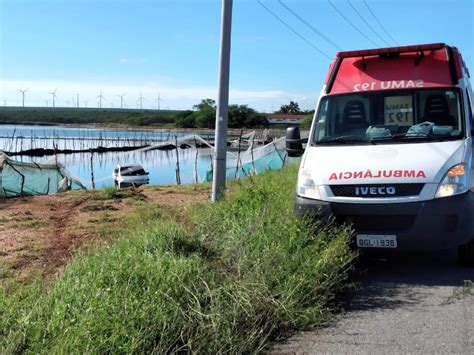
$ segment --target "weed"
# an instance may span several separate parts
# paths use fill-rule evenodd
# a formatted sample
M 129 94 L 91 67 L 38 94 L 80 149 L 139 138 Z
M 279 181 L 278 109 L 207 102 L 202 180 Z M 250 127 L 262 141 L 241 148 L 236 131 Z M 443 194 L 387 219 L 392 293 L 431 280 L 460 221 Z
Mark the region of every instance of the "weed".
M 25 217 L 16 219 L 15 228 L 26 229 L 35 228 L 41 226 L 45 224 L 45 223 L 44 219 L 27 216 Z
M 117 189 L 114 187 L 107 187 L 100 190 L 95 191 L 92 198 L 95 200 L 118 200 L 127 199 L 136 200 L 140 201 L 145 200 L 145 196 L 139 190 L 135 188 L 123 189 Z
M 453 289 L 453 294 L 447 299 L 446 303 L 451 303 L 457 300 L 459 300 L 474 295 L 474 282 L 470 280 L 464 280 L 464 285 L 460 287 L 457 287 Z
M 118 210 L 118 208 L 110 204 L 96 203 L 90 203 L 88 204 L 87 204 L 81 208 L 81 212 L 87 212 L 106 211 L 113 211 Z

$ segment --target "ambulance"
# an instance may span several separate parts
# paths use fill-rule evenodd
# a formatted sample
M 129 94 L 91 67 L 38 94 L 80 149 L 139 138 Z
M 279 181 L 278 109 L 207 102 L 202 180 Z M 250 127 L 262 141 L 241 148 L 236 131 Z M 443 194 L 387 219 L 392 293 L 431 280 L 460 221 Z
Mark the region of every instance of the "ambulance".
M 459 249 L 459 261 L 464 265 L 474 266 L 474 228 L 473 99 L 469 72 L 457 48 L 443 43 L 399 47 L 339 52 L 330 66 L 316 109 L 308 138 L 302 139 L 298 127 L 292 127 L 287 130 L 286 144 L 288 156 L 302 156 L 297 182 L 296 213 L 300 216 L 333 216 L 337 222 L 351 224 L 355 232 L 356 247 L 374 250 L 387 249 L 405 251 Z

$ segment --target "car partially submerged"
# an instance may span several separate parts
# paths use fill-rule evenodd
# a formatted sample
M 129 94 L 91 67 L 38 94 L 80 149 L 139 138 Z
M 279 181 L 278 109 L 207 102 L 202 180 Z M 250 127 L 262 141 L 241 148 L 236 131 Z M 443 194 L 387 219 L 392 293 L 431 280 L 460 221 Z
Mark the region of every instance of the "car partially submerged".
M 136 187 L 145 184 L 149 184 L 149 172 L 146 172 L 142 166 L 138 164 L 134 164 L 130 165 L 117 165 L 114 171 L 113 175 L 115 186 L 119 188 L 132 187 Z

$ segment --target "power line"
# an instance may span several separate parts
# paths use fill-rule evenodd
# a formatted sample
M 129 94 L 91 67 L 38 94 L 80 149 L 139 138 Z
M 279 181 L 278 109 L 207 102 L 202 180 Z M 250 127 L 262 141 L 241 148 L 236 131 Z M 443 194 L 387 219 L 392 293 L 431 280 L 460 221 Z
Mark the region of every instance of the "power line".
M 310 24 L 294 11 L 287 5 L 285 4 L 280 0 L 279 1 L 280 5 L 282 6 L 294 16 L 302 22 L 314 32 L 337 49 L 342 51 L 342 48 L 336 44 L 323 34 L 315 28 Z
M 390 45 L 384 38 L 380 36 L 378 32 L 374 30 L 374 29 L 364 18 L 359 12 L 353 5 L 349 0 L 347 0 L 347 2 L 352 8 L 360 18 L 375 35 L 387 45 L 390 46 Z
M 324 56 L 330 60 L 332 59 L 328 54 L 321 50 L 313 44 L 303 36 L 295 30 L 288 24 L 273 12 L 267 7 L 259 0 L 256 1 L 268 12 L 284 25 L 291 31 L 301 39 L 304 41 L 314 49 Z
M 366 2 L 367 1 L 363 0 L 364 3 L 367 8 L 379 25 L 382 29 L 391 39 L 398 47 L 399 45 L 397 41 L 395 41 L 395 40 L 384 27 L 378 19 L 377 17 Z
M 332 4 L 330 0 L 328 0 L 329 3 L 340 15 L 342 17 L 357 31 L 364 37 L 376 46 L 379 47 L 379 45 L 367 36 L 354 25 L 334 4 Z

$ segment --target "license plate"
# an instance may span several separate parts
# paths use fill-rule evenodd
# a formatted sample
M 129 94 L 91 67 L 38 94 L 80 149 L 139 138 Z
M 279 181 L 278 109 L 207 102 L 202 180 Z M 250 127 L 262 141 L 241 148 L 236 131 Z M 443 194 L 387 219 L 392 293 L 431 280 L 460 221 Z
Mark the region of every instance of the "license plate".
M 361 248 L 397 248 L 397 237 L 394 235 L 356 235 L 357 246 Z

